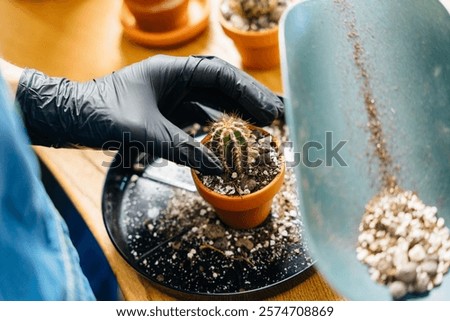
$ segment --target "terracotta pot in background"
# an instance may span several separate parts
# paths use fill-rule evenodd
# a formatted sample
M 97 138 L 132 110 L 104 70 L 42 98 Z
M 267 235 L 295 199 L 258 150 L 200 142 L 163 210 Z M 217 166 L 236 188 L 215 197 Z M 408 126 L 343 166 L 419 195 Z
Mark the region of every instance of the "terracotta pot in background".
M 124 2 L 130 11 L 136 19 L 136 23 L 141 30 L 149 32 L 165 32 L 170 31 L 184 27 L 188 21 L 188 8 L 189 0 L 124 0 Z
M 256 227 L 265 221 L 269 214 L 270 214 L 273 198 L 280 190 L 284 181 L 285 171 L 285 163 L 282 162 L 280 173 L 265 187 L 253 193 L 241 196 L 230 196 L 217 193 L 208 188 L 203 184 L 194 170 L 191 171 L 194 182 L 199 193 L 215 210 L 217 215 L 223 223 L 233 228 L 240 229 L 247 229 Z M 203 144 L 210 140 L 210 136 L 206 136 L 202 141 Z M 275 141 L 279 149 L 279 143 L 276 139 Z M 268 133 L 261 129 L 257 129 L 262 131 L 268 135 Z
M 220 16 L 220 23 L 226 35 L 232 39 L 241 56 L 243 67 L 250 69 L 269 69 L 278 67 L 280 62 L 278 40 L 278 26 L 270 29 L 259 31 L 246 31 L 236 28 L 221 15 Z

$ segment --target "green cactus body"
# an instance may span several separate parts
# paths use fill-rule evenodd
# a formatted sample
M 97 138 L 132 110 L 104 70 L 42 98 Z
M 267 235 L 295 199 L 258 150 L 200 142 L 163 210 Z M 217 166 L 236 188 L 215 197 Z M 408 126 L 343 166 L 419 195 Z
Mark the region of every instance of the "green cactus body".
M 234 116 L 224 116 L 221 120 L 215 122 L 211 128 L 211 150 L 215 153 L 222 163 L 225 173 L 231 174 L 234 172 L 241 175 L 248 168 L 249 162 L 253 161 L 255 157 L 255 149 L 251 146 L 255 144 L 256 139 L 252 132 L 248 127 L 248 123 Z
M 203 184 L 215 192 L 225 195 L 238 196 L 246 195 L 257 191 L 261 189 L 271 182 L 280 172 L 282 167 L 282 157 L 277 146 L 277 142 L 273 140 L 273 136 L 269 132 L 251 125 L 236 116 L 225 115 L 220 119 L 212 124 L 209 130 L 209 139 L 204 143 L 218 158 L 222 164 L 224 171 L 222 175 L 198 175 Z

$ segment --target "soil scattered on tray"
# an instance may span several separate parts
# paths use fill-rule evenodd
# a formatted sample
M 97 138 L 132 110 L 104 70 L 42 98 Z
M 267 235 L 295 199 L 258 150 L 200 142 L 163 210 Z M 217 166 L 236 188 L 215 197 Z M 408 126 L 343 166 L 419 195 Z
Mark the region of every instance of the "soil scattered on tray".
M 187 246 L 187 256 L 183 259 L 188 259 L 193 263 L 201 259 L 200 252 L 215 252 L 230 260 L 240 260 L 245 262 L 250 266 L 270 263 L 289 254 L 287 245 L 300 243 L 300 227 L 296 207 L 296 198 L 294 193 L 287 188 L 292 184 L 288 181 L 280 194 L 274 198 L 271 221 L 258 228 L 249 230 L 237 230 L 226 227 L 217 217 L 213 209 L 199 196 L 180 190 L 175 193 L 164 215 L 164 220 L 159 222 L 158 227 L 154 228 L 153 224 L 147 226 L 150 231 L 158 234 L 166 233 L 168 237 L 176 235 L 181 229 L 187 231 L 177 240 L 168 244 L 177 250 Z M 192 247 L 193 239 L 198 246 Z M 299 254 L 298 248 L 294 253 Z
M 353 60 L 362 80 L 362 91 L 365 107 L 368 117 L 367 127 L 370 133 L 370 144 L 374 158 L 378 160 L 381 185 L 381 191 L 368 202 L 360 225 L 357 249 L 357 258 L 369 267 L 369 273 L 374 281 L 389 286 L 391 295 L 397 299 L 405 297 L 409 293 L 424 293 L 441 284 L 444 274 L 448 272 L 450 265 L 450 241 L 449 230 L 445 225 L 444 219 L 437 217 L 437 207 L 425 205 L 414 192 L 405 190 L 400 187 L 395 176 L 395 166 L 387 147 L 387 143 L 379 116 L 379 109 L 372 92 L 370 78 L 364 58 L 364 50 L 356 26 L 355 14 L 350 3 L 345 0 L 334 0 L 345 15 L 345 22 L 348 32 L 348 38 L 353 47 Z

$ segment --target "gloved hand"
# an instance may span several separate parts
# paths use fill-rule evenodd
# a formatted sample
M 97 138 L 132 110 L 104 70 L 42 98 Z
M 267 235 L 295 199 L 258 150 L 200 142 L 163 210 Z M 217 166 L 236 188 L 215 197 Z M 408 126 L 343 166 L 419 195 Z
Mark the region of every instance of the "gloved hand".
M 96 148 L 119 148 L 126 134 L 129 141 L 138 147 L 164 158 L 199 170 L 205 174 L 219 174 L 222 170 L 218 159 L 204 146 L 196 142 L 192 138 L 179 128 L 195 122 L 204 123 L 219 111 L 232 112 L 261 126 L 269 124 L 283 113 L 283 103 L 265 87 L 249 76 L 224 61 L 214 57 L 172 57 L 159 55 L 126 67 L 105 77 L 86 82 L 76 82 L 61 78 L 49 77 L 42 73 L 31 69 L 25 69 L 20 80 L 16 97 L 23 113 L 25 124 L 33 144 L 57 147 L 68 146 L 72 144 Z

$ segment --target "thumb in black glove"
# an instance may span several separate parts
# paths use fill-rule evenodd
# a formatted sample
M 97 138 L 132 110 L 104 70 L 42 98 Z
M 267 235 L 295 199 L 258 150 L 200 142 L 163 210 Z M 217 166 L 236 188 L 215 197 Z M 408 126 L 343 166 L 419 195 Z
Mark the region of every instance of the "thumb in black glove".
M 217 111 L 237 114 L 260 126 L 269 124 L 283 113 L 283 104 L 276 95 L 248 75 L 220 59 L 213 57 L 172 57 L 159 55 L 129 66 L 102 78 L 86 82 L 74 82 L 63 78 L 49 77 L 42 73 L 31 69 L 25 69 L 21 77 L 16 96 L 23 113 L 24 121 L 33 144 L 57 147 L 76 145 L 97 148 L 117 147 L 126 134 L 147 152 L 153 152 L 158 156 L 199 170 L 205 174 L 217 174 L 221 172 L 221 166 L 218 160 L 206 147 L 196 142 L 180 128 L 196 122 L 203 123 L 212 117 Z

